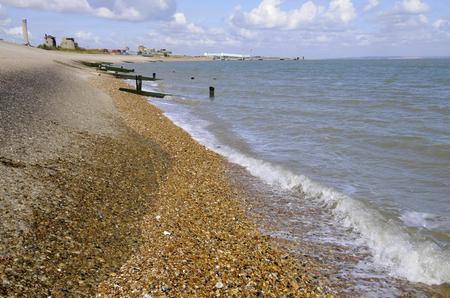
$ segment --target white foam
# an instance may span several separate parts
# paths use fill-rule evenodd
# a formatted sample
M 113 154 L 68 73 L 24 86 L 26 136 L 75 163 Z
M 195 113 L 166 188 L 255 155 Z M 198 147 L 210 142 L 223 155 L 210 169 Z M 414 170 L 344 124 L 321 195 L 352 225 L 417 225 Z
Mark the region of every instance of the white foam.
M 315 200 L 322 205 L 326 205 L 334 215 L 338 223 L 359 233 L 361 237 L 361 244 L 367 245 L 371 250 L 375 262 L 389 270 L 393 276 L 405 278 L 413 282 L 420 282 L 428 284 L 440 284 L 450 282 L 450 254 L 448 250 L 443 250 L 431 241 L 415 240 L 401 227 L 400 223 L 392 220 L 387 220 L 378 212 L 364 203 L 312 181 L 304 175 L 299 175 L 287 170 L 280 166 L 244 154 L 228 146 L 219 143 L 217 139 L 207 130 L 208 122 L 199 119 L 185 113 L 167 112 L 167 116 L 177 125 L 183 128 L 196 140 L 210 149 L 224 156 L 231 162 L 242 166 L 250 173 L 270 185 L 285 190 L 293 190 L 298 189 L 304 192 L 308 199 Z
M 428 284 L 439 284 L 450 282 L 450 255 L 448 251 L 444 251 L 431 241 L 416 241 L 394 221 L 387 221 L 377 212 L 363 203 L 314 182 L 302 175 L 296 175 L 280 167 L 242 154 L 225 146 L 218 149 L 213 149 L 227 157 L 232 162 L 243 166 L 253 175 L 258 177 L 267 183 L 287 190 L 300 187 L 308 198 L 324 202 L 330 209 L 341 224 L 358 232 L 362 237 L 361 241 L 371 249 L 375 262 L 389 269 L 394 276 L 402 277 L 414 282 L 422 282 Z
M 406 211 L 401 214 L 400 218 L 404 224 L 410 227 L 416 227 L 430 229 L 439 229 L 450 225 L 450 218 L 445 218 L 441 216 L 433 214 L 421 212 L 411 211 Z

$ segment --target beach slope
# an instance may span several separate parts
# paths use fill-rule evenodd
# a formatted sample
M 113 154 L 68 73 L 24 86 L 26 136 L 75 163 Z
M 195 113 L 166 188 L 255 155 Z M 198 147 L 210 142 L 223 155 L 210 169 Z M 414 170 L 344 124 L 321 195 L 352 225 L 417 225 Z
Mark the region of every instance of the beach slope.
M 325 295 L 320 282 L 310 276 L 310 264 L 293 259 L 275 246 L 270 239 L 261 235 L 252 221 L 246 215 L 239 191 L 230 186 L 225 177 L 226 161 L 197 143 L 142 97 L 118 92 L 124 83 L 76 63 L 80 57 L 0 43 L 0 211 L 0 296 L 136 296 L 209 296 L 213 295 L 236 296 L 285 296 Z

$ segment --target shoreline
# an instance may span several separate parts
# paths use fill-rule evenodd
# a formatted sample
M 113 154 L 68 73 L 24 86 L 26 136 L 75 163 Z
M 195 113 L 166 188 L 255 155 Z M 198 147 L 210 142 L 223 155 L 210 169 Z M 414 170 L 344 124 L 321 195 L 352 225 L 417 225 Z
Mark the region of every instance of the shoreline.
M 8 62 L 2 72 L 4 98 L 1 123 L 2 136 L 0 150 L 0 169 L 3 179 L 0 183 L 2 217 L 0 249 L 0 295 L 92 295 L 96 293 L 103 296 L 182 295 L 284 295 L 303 296 L 308 294 L 322 296 L 331 291 L 310 274 L 311 264 L 295 261 L 267 237 L 262 235 L 245 212 L 240 199 L 240 193 L 226 181 L 224 159 L 195 142 L 187 133 L 177 127 L 143 97 L 121 93 L 118 88 L 123 82 L 97 74 L 73 62 L 73 55 L 54 55 L 32 49 L 0 43 L 0 58 Z M 43 73 L 35 75 L 40 68 Z
M 174 124 L 156 107 L 148 103 L 148 99 L 142 96 L 119 93 L 117 88 L 127 86 L 124 81 L 103 76 L 96 78 L 96 85 L 110 90 L 105 90 L 114 98 L 128 125 L 144 136 L 153 137 L 157 136 L 157 131 L 167 129 L 171 132 L 156 142 L 165 142 L 164 150 L 171 153 L 175 160 L 174 164 L 187 164 L 173 170 L 178 174 L 171 180 L 165 181 L 161 193 L 165 206 L 159 206 L 157 211 L 148 217 L 144 230 L 152 234 L 148 239 L 160 238 L 163 245 L 168 245 L 164 235 L 170 241 L 177 241 L 176 248 L 172 247 L 165 253 L 166 248 L 160 247 L 155 249 L 155 244 L 146 246 L 142 253 L 147 257 L 136 256 L 121 272 L 130 271 L 99 286 L 104 295 L 122 295 L 130 290 L 128 282 L 134 276 L 138 275 L 141 280 L 153 274 L 138 272 L 152 266 L 154 272 L 158 257 L 152 256 L 152 263 L 148 263 L 148 251 L 158 251 L 160 255 L 171 255 L 174 249 L 183 257 L 182 264 L 177 264 L 180 260 L 167 261 L 166 266 L 188 268 L 184 270 L 193 272 L 188 260 L 195 257 L 199 261 L 194 267 L 204 272 L 195 277 L 189 277 L 188 283 L 180 286 L 188 289 L 197 286 L 191 280 L 202 279 L 209 285 L 204 289 L 184 294 L 207 295 L 213 293 L 219 294 L 217 284 L 230 285 L 228 291 L 222 294 L 241 295 L 254 295 L 259 291 L 276 294 L 289 293 L 289 277 L 294 271 L 299 276 L 314 271 L 308 262 L 295 262 L 270 239 L 260 234 L 250 218 L 245 213 L 240 191 L 232 188 L 225 176 L 228 170 L 225 159 L 196 142 L 183 130 Z M 324 280 L 318 281 L 310 276 L 301 276 L 306 280 L 306 284 L 315 284 L 317 294 L 325 294 Z M 149 128 L 145 120 L 141 122 L 134 117 L 139 114 L 144 119 L 157 118 L 161 123 L 152 123 L 155 127 Z M 263 255 L 267 255 L 269 260 L 276 261 L 271 264 L 257 264 Z M 266 265 L 271 267 L 269 276 L 263 277 Z M 207 244 L 207 250 L 197 248 L 198 242 Z M 186 193 L 186 188 L 198 189 L 195 194 Z M 175 198 L 181 194 L 184 198 L 183 203 Z M 232 278 L 238 270 L 242 270 L 238 277 Z M 154 284 L 154 281 L 146 279 L 145 284 Z M 255 253 L 259 255 L 256 261 L 251 255 Z M 179 250 L 185 246 L 191 246 L 181 252 Z M 293 289 L 297 288 L 298 279 L 293 285 Z M 174 217 L 178 218 L 176 223 L 170 221 Z M 197 214 L 193 224 L 192 214 Z M 151 226 L 156 221 L 160 227 Z M 293 290 L 292 294 L 297 295 L 301 293 Z M 154 294 L 160 294 L 156 286 Z M 111 289 L 111 284 L 117 285 L 115 289 Z M 156 275 L 165 274 L 160 270 Z M 175 142 L 178 148 L 172 148 Z M 271 277 L 277 275 L 277 281 Z M 188 239 L 195 235 L 194 239 Z M 168 222 L 163 221 L 168 218 Z
M 315 256 L 311 244 L 305 243 L 299 252 L 287 241 L 269 236 L 266 229 L 272 219 L 259 208 L 266 203 L 263 196 L 240 180 L 243 168 L 229 163 L 226 158 L 207 149 L 169 119 L 146 97 L 119 92 L 118 87 L 127 87 L 126 82 L 97 72 L 80 64 L 69 54 L 63 59 L 39 54 L 43 60 L 31 68 L 18 63 L 12 67 L 23 71 L 19 77 L 16 70 L 0 78 L 5 83 L 5 78 L 19 81 L 40 75 L 36 80 L 47 85 L 28 88 L 32 96 L 51 98 L 51 104 L 39 101 L 43 108 L 33 107 L 36 120 L 28 121 L 32 114 L 27 111 L 17 112 L 24 120 L 25 127 L 37 126 L 29 133 L 18 133 L 20 137 L 35 139 L 22 145 L 16 140 L 4 147 L 0 136 L 0 174 L 8 179 L 0 182 L 0 204 L 4 223 L 28 227 L 14 234 L 0 226 L 0 236 L 18 234 L 19 244 L 0 240 L 0 294 L 61 295 L 97 295 L 101 297 L 189 295 L 243 296 L 265 294 L 303 296 L 356 295 L 360 293 L 342 291 L 351 280 L 333 281 L 333 269 Z M 419 295 L 445 296 L 445 291 L 421 289 Z M 5 200 L 18 198 L 19 205 L 5 207 Z M 5 247 L 18 249 L 13 258 L 3 251 Z M 332 252 L 330 258 L 352 257 L 342 252 L 337 257 Z M 417 293 L 407 285 L 404 295 Z M 0 43 L 0 60 L 5 56 Z M 20 219 L 10 219 L 7 211 Z M 64 97 L 53 99 L 52 92 Z M 5 126 L 0 124 L 0 130 L 5 133 Z
M 242 196 L 247 213 L 253 221 L 258 223 L 258 229 L 265 235 L 269 236 L 281 246 L 284 251 L 289 251 L 300 260 L 307 259 L 319 269 L 315 275 L 327 277 L 327 283 L 337 294 L 357 296 L 366 294 L 371 295 L 376 295 L 378 285 L 382 285 L 386 292 L 393 293 L 397 295 L 414 295 L 446 296 L 446 285 L 428 285 L 392 276 L 383 268 L 378 268 L 364 275 L 365 271 L 361 272 L 356 268 L 360 262 L 370 262 L 370 253 L 367 247 L 360 247 L 357 254 L 353 249 L 337 243 L 310 243 L 300 236 L 308 232 L 311 227 L 307 225 L 291 226 L 287 224 L 291 218 L 304 219 L 300 211 L 291 210 L 281 214 L 279 209 L 271 204 L 275 202 L 282 205 L 287 199 L 268 189 L 262 181 L 248 173 L 242 165 L 236 164 L 227 160 L 227 154 L 218 149 L 218 154 L 222 153 L 228 167 L 228 178 L 239 190 L 248 192 L 247 196 Z M 290 232 L 296 240 L 288 240 L 278 235 L 281 230 Z M 176 114 L 172 115 L 170 109 L 168 109 L 169 119 L 173 118 L 177 126 L 184 128 L 183 121 L 178 121 Z M 216 147 L 199 137 L 199 142 L 214 151 Z M 308 211 L 304 213 L 319 214 L 320 210 L 304 206 Z M 197 135 L 188 125 L 186 131 L 196 139 Z M 171 93 L 171 90 L 157 89 L 158 91 Z M 164 109 L 164 105 L 155 104 Z M 291 195 L 298 196 L 302 195 L 297 193 Z

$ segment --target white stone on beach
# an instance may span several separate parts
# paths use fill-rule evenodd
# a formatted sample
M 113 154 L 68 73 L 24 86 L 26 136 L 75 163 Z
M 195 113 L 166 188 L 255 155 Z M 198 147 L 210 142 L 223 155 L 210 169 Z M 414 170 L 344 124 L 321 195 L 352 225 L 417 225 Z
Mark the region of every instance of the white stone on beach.
M 224 284 L 220 281 L 215 284 L 215 288 L 220 289 L 224 287 Z
M 155 217 L 158 222 L 161 218 L 161 215 L 160 217 L 159 215 Z
M 166 231 L 164 231 L 163 234 L 165 236 L 169 236 L 172 234 L 170 232 Z

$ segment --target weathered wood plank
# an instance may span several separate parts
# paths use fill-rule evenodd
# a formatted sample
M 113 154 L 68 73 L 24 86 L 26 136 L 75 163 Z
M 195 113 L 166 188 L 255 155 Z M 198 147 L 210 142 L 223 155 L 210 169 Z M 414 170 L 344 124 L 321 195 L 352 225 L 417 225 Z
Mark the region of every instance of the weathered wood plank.
M 132 80 L 136 79 L 137 75 L 122 74 L 116 73 L 118 74 L 113 73 L 115 74 L 111 74 L 117 78 L 124 79 L 132 79 Z M 160 80 L 160 79 L 149 77 L 141 76 L 142 81 L 155 81 Z
M 115 67 L 106 65 L 101 65 L 99 68 L 100 70 L 109 71 L 121 72 L 128 73 L 136 71 L 133 69 L 129 69 L 122 67 Z
M 156 92 L 142 91 L 143 90 L 139 91 L 134 89 L 124 88 L 119 88 L 120 91 L 136 94 L 141 95 L 158 98 L 165 98 L 163 97 L 170 95 L 168 94 L 160 93 Z

